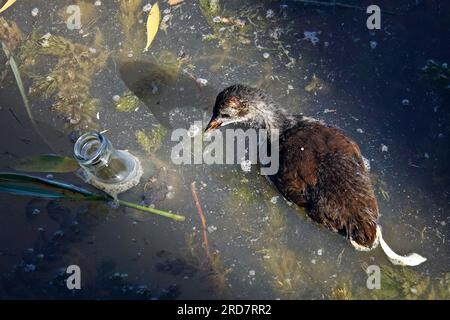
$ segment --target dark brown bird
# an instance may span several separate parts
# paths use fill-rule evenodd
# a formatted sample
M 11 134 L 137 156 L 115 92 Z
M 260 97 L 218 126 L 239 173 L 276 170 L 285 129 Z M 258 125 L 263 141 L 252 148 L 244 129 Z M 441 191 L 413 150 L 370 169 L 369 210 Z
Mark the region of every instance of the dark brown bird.
M 279 169 L 277 173 L 269 177 L 283 196 L 290 201 L 306 208 L 309 216 L 318 223 L 333 231 L 344 235 L 357 250 L 371 250 L 381 243 L 383 249 L 393 263 L 413 266 L 423 263 L 426 259 L 414 253 L 408 256 L 400 256 L 394 253 L 383 240 L 378 222 L 379 213 L 376 197 L 358 145 L 341 131 L 314 119 L 302 116 L 294 116 L 276 105 L 272 99 L 261 90 L 241 85 L 234 85 L 221 92 L 217 97 L 212 118 L 207 127 L 206 132 L 231 123 L 246 123 L 255 128 L 263 128 L 271 131 L 276 129 L 279 134 Z

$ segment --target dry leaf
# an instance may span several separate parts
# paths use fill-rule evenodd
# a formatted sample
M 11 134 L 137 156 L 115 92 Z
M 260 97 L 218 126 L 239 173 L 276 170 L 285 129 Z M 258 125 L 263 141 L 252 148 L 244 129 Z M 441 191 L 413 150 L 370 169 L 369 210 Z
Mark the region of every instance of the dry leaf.
M 169 7 L 170 6 L 176 6 L 184 2 L 184 0 L 168 0 Z
M 0 13 L 4 12 L 6 10 L 16 2 L 16 0 L 8 0 L 4 5 L 1 9 L 0 7 Z
M 147 52 L 151 45 L 158 31 L 160 22 L 160 12 L 158 3 L 155 3 L 152 7 L 149 14 L 147 21 L 147 43 L 144 52 Z

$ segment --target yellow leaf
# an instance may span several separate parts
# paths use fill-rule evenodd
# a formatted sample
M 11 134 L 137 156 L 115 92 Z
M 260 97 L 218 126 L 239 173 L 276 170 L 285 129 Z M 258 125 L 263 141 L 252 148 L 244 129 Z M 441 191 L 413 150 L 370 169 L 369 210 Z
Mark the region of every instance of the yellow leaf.
M 152 7 L 149 14 L 147 21 L 147 43 L 144 52 L 148 51 L 158 31 L 160 22 L 160 12 L 158 3 L 155 3 Z
M 16 0 L 8 0 L 4 5 L 1 9 L 0 7 L 0 13 L 4 12 L 6 10 L 16 2 Z

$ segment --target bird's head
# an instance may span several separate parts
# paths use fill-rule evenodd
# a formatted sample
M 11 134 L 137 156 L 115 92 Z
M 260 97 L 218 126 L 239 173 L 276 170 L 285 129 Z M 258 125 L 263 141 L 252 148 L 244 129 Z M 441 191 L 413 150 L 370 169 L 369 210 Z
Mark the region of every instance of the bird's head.
M 254 123 L 259 122 L 265 105 L 267 105 L 267 96 L 260 90 L 242 85 L 233 85 L 224 90 L 217 96 L 213 111 L 212 117 L 205 131 L 206 133 L 229 124 L 236 123 Z

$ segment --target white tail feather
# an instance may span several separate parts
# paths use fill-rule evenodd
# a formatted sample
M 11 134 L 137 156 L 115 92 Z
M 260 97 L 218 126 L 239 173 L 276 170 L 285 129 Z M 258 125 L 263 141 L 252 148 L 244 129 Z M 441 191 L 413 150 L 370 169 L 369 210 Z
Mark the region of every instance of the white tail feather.
M 406 256 L 401 256 L 395 253 L 387 244 L 383 239 L 381 230 L 380 226 L 377 226 L 377 236 L 384 252 L 392 263 L 395 265 L 410 266 L 415 266 L 419 265 L 427 260 L 426 258 L 419 255 L 420 254 L 413 253 Z

